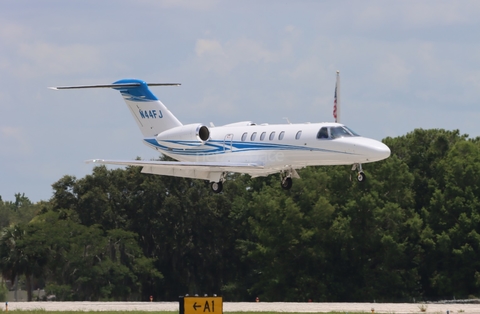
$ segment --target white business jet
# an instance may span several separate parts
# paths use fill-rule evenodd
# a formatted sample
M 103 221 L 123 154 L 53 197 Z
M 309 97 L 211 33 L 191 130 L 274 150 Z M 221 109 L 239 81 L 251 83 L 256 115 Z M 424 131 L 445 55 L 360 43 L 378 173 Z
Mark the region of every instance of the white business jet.
M 52 89 L 113 88 L 120 92 L 143 135 L 145 144 L 161 153 L 179 161 L 155 161 L 94 159 L 86 162 L 102 164 L 141 166 L 143 173 L 209 180 L 213 192 L 220 193 L 228 173 L 246 173 L 253 177 L 265 176 L 275 173 L 281 173 L 281 187 L 287 190 L 292 187 L 292 178 L 300 178 L 296 170 L 308 166 L 341 165 L 353 165 L 352 170 L 357 170 L 357 180 L 362 183 L 366 178 L 361 164 L 383 160 L 390 156 L 390 149 L 384 144 L 376 140 L 363 137 L 344 125 L 337 123 L 257 124 L 247 121 L 239 122 L 216 127 L 197 123 L 184 125 L 168 110 L 166 106 L 151 93 L 148 86 L 169 86 L 178 84 L 147 83 L 136 79 L 124 79 L 111 84 L 51 87 Z

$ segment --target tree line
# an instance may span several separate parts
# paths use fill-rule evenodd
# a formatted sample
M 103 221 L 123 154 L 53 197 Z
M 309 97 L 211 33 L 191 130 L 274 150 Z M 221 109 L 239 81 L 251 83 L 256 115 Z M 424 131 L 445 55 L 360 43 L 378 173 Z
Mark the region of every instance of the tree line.
M 350 167 L 310 167 L 298 171 L 301 177 L 288 192 L 280 188 L 278 175 L 253 179 L 246 175 L 231 175 L 222 194 L 212 194 L 206 181 L 141 174 L 138 167 L 109 170 L 103 166 L 94 168 L 91 174 L 79 179 L 66 175 L 52 185 L 53 194 L 50 200 L 33 204 L 23 195 L 17 194 L 15 203 L 0 201 L 0 270 L 4 279 L 23 278 L 28 292 L 41 286 L 60 300 L 148 300 L 150 295 L 156 300 L 176 300 L 183 294 L 220 294 L 227 301 L 253 301 L 257 296 L 263 301 L 305 301 L 309 299 L 320 302 L 375 301 L 379 302 L 466 298 L 480 295 L 480 138 L 472 139 L 458 131 L 417 129 L 403 136 L 382 140 L 391 148 L 392 156 L 384 161 L 363 165 L 369 180 L 361 184 L 352 179 Z

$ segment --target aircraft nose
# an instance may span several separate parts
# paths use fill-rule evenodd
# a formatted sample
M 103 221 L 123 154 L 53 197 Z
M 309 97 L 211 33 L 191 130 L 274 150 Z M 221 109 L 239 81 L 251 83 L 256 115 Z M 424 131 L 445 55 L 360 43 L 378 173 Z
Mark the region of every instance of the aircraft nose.
M 381 142 L 377 142 L 376 145 L 375 145 L 371 147 L 372 151 L 372 156 L 374 160 L 382 160 L 388 158 L 391 154 L 389 147 Z
M 391 154 L 390 148 L 383 143 L 377 140 L 368 138 L 358 137 L 353 137 L 351 138 L 346 138 L 345 141 L 347 144 L 349 150 L 347 150 L 357 157 L 357 163 L 373 162 L 382 160 L 388 158 Z

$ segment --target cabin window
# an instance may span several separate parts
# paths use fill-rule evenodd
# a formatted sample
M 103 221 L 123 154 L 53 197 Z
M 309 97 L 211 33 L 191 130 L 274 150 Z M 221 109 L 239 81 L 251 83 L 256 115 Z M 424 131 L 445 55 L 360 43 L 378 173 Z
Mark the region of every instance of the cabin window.
M 300 139 L 302 133 L 301 129 L 300 131 L 298 131 L 295 137 L 296 140 Z
M 329 137 L 328 132 L 328 128 L 324 127 L 322 127 L 317 134 L 317 139 L 328 139 Z
M 266 132 L 262 132 L 261 137 L 260 135 L 260 139 L 262 142 L 265 138 L 266 134 Z
M 281 140 L 285 137 L 284 136 L 285 132 L 283 131 L 281 132 L 280 133 L 278 139 Z
M 243 134 L 241 138 L 242 141 L 245 141 L 247 137 L 248 133 L 246 132 L 244 133 Z
M 256 137 L 257 133 L 258 132 L 253 132 L 250 139 L 252 140 L 250 141 L 254 141 Z
M 275 131 L 271 133 L 269 137 L 269 140 L 273 140 L 275 136 Z

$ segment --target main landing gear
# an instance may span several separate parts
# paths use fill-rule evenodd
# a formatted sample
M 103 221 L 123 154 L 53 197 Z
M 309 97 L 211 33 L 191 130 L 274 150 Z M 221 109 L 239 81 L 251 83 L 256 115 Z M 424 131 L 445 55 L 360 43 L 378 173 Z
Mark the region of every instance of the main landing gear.
M 288 190 L 291 189 L 291 188 L 293 184 L 292 178 L 290 177 L 285 177 L 281 179 L 281 186 L 284 190 Z
M 218 182 L 211 182 L 211 184 L 210 186 L 212 191 L 217 194 L 221 192 L 222 192 L 223 188 L 223 182 L 227 179 L 225 178 L 226 174 L 227 173 L 222 173 Z
M 217 182 L 211 182 L 211 190 L 215 193 L 220 193 L 223 189 L 223 182 L 221 181 Z
M 363 173 L 362 165 L 358 163 L 352 166 L 352 171 L 358 170 L 357 175 L 357 181 L 360 182 L 365 182 L 367 178 L 364 172 Z
M 296 171 L 295 169 L 291 168 L 285 171 L 281 171 L 280 175 L 281 181 L 281 185 L 282 189 L 286 190 L 290 190 L 293 184 L 292 177 L 296 178 L 300 178 L 300 177 Z

